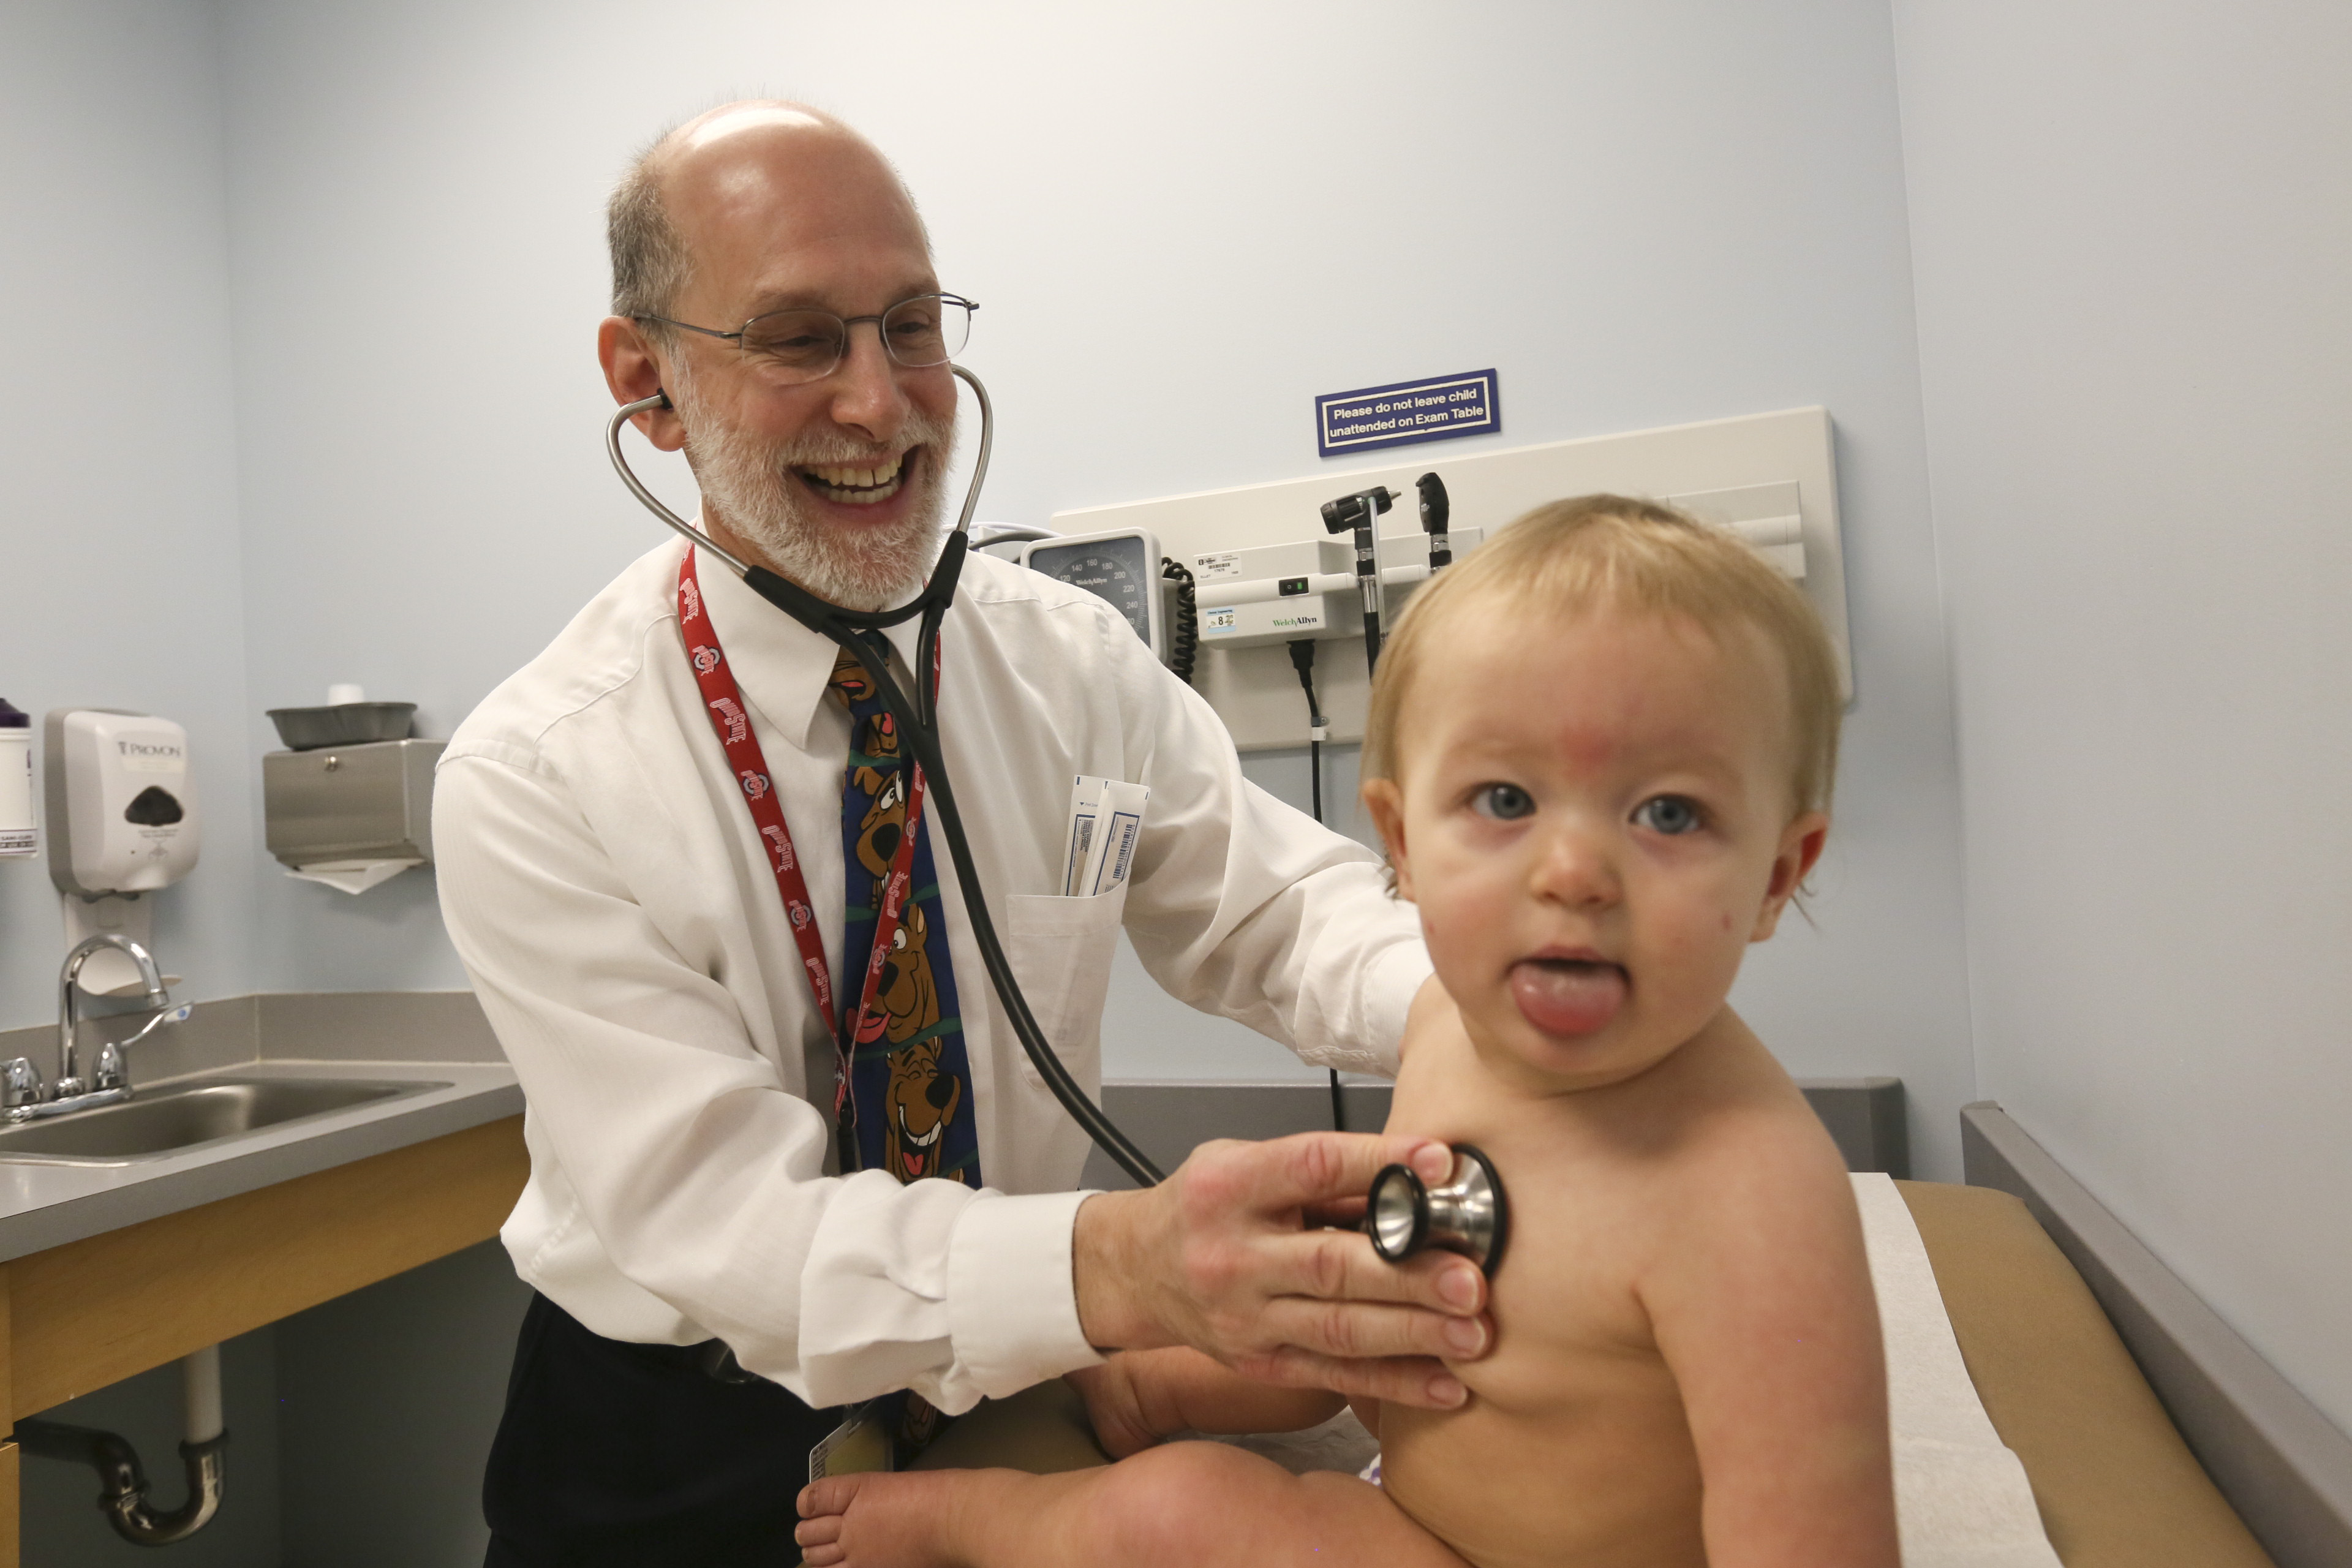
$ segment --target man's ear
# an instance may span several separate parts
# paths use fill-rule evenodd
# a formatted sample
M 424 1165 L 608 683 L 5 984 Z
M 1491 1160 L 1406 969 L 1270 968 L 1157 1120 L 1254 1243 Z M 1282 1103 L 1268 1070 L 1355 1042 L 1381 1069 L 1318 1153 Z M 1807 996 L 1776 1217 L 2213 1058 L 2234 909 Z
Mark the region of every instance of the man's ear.
M 1364 782 L 1360 789 L 1360 799 L 1372 816 L 1384 843 L 1395 876 L 1397 895 L 1409 901 L 1413 900 L 1406 846 L 1406 838 L 1401 791 L 1393 779 L 1377 778 Z
M 597 342 L 598 358 L 617 405 L 639 401 L 663 390 L 663 366 L 638 323 L 625 317 L 606 317 L 600 325 Z M 656 449 L 674 452 L 684 447 L 686 431 L 675 409 L 657 409 L 635 416 L 632 422 Z
M 1781 912 L 1818 861 L 1825 843 L 1830 820 L 1823 813 L 1813 811 L 1800 815 L 1783 829 L 1764 898 L 1749 941 L 1762 942 L 1773 934 Z

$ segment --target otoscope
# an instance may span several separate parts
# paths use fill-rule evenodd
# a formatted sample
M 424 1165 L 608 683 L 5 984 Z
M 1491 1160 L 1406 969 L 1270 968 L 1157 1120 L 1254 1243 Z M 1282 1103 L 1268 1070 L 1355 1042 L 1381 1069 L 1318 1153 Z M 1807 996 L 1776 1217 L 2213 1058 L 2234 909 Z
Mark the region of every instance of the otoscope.
M 1378 515 L 1388 510 L 1397 495 L 1384 487 L 1376 487 L 1325 503 L 1320 510 L 1327 530 L 1334 534 L 1353 530 L 1355 552 L 1355 572 L 1361 597 L 1368 670 L 1375 668 L 1381 643 L 1381 596 L 1376 538 Z
M 1428 539 L 1428 563 L 1432 576 L 1453 562 L 1448 528 L 1450 506 L 1447 491 L 1440 476 L 1433 470 L 1423 475 L 1416 480 L 1421 524 Z

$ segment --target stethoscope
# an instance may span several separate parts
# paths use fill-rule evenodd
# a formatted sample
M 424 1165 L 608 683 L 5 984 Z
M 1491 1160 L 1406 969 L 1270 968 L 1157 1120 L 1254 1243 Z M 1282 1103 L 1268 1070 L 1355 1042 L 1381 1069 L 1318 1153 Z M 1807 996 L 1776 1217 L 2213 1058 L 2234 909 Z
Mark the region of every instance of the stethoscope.
M 948 368 L 972 390 L 982 413 L 982 433 L 973 473 L 960 516 L 922 589 L 914 598 L 893 609 L 856 612 L 819 598 L 767 569 L 740 560 L 667 507 L 635 477 L 621 451 L 620 431 L 635 416 L 672 406 L 663 391 L 619 407 L 608 425 L 606 443 L 611 462 L 634 496 L 665 523 L 739 575 L 754 592 L 809 629 L 835 642 L 864 668 L 926 779 L 961 891 L 969 922 L 985 969 L 1024 1052 L 1055 1097 L 1097 1144 L 1141 1186 L 1156 1185 L 1163 1175 L 1083 1091 L 1055 1055 L 1020 988 L 989 910 L 940 749 L 934 690 L 919 680 L 911 697 L 890 672 L 879 630 L 920 617 L 917 669 L 935 668 L 938 633 L 954 594 L 969 545 L 969 530 L 992 449 L 992 407 L 980 378 L 959 364 Z
M 982 426 L 972 475 L 960 515 L 925 585 L 916 596 L 894 609 L 856 612 L 821 599 L 763 567 L 743 562 L 670 509 L 636 477 L 621 450 L 620 432 L 635 416 L 672 406 L 664 392 L 622 405 L 607 424 L 606 447 L 612 465 L 632 494 L 663 522 L 737 574 L 756 593 L 805 627 L 835 642 L 864 668 L 928 781 L 982 963 L 1023 1049 L 1055 1099 L 1099 1147 L 1141 1186 L 1158 1185 L 1163 1174 L 1086 1094 L 1057 1058 L 1024 997 L 990 913 L 941 752 L 934 691 L 919 680 L 912 696 L 891 676 L 878 630 L 920 617 L 916 669 L 935 668 L 938 635 L 969 549 L 969 532 L 992 450 L 993 410 L 982 382 L 963 365 L 947 366 L 978 400 Z M 1398 1201 L 1427 1210 L 1427 1220 L 1398 1231 L 1402 1252 L 1383 1241 L 1379 1219 L 1383 1184 L 1403 1167 L 1391 1167 L 1372 1185 L 1369 1226 L 1377 1250 L 1393 1261 L 1425 1245 L 1455 1246 L 1448 1237 L 1475 1234 L 1453 1219 L 1453 1184 L 1432 1192 L 1405 1170 L 1411 1186 Z M 1503 1204 L 1490 1164 L 1471 1151 L 1492 1198 L 1492 1248 L 1468 1254 L 1490 1269 L 1501 1252 Z

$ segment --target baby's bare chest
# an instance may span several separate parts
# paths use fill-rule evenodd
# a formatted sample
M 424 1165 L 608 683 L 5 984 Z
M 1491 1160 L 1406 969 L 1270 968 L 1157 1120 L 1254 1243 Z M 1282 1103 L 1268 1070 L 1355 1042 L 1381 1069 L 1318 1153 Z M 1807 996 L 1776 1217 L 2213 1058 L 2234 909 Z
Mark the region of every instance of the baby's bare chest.
M 1475 1145 L 1494 1163 L 1510 1215 L 1506 1247 L 1489 1279 L 1489 1305 L 1497 1337 L 1490 1354 L 1455 1368 L 1474 1394 L 1505 1408 L 1556 1412 L 1598 1400 L 1671 1396 L 1671 1381 L 1658 1351 L 1642 1293 L 1643 1277 L 1661 1243 L 1654 1180 L 1646 1179 L 1638 1157 L 1590 1136 L 1570 1120 L 1510 1102 L 1482 1104 L 1463 1096 L 1415 1095 L 1402 1082 L 1388 1130 Z

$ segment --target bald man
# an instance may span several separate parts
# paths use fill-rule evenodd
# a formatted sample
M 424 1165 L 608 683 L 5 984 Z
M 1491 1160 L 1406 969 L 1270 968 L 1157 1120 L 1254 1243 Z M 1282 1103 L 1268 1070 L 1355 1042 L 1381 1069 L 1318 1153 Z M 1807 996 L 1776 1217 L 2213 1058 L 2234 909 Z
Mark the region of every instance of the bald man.
M 1391 1160 L 1447 1169 L 1438 1145 L 1342 1134 L 1206 1149 L 1151 1192 L 1074 1193 L 1087 1144 L 1024 1059 L 993 994 L 887 718 L 834 647 L 762 602 L 724 566 L 669 540 L 634 563 L 461 726 L 440 764 L 435 826 L 446 921 L 527 1094 L 531 1179 L 502 1237 L 533 1298 L 485 1489 L 494 1564 L 786 1563 L 809 1449 L 853 1404 L 903 1389 L 946 1414 L 1098 1362 L 1099 1350 L 1189 1343 L 1265 1377 L 1444 1407 L 1464 1394 L 1433 1357 L 1483 1353 L 1483 1279 L 1460 1258 L 1387 1269 L 1359 1236 L 1301 1228 L 1304 1207 L 1355 1193 Z M 1101 600 L 992 558 L 971 556 L 939 641 L 941 739 L 985 888 L 1029 1002 L 1078 1080 L 1098 1088 L 1100 1009 L 1118 931 L 1169 992 L 1338 1067 L 1391 1071 L 1407 1010 L 1430 972 L 1413 920 L 1386 897 L 1375 858 L 1246 784 L 1223 726 Z M 688 455 L 712 541 L 843 606 L 879 609 L 918 593 L 941 545 L 967 301 L 942 289 L 913 203 L 877 151 L 835 120 L 789 103 L 718 109 L 659 140 L 628 173 L 610 203 L 614 303 L 597 344 L 615 399 L 669 398 L 635 423 L 655 447 Z M 1074 775 L 1137 781 L 1152 791 L 1128 884 L 1099 897 L 1063 897 L 1064 828 Z M 911 623 L 888 634 L 899 680 L 915 651 Z

